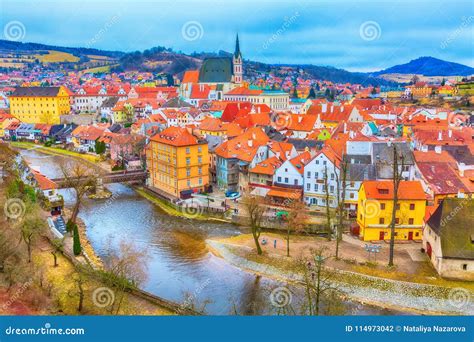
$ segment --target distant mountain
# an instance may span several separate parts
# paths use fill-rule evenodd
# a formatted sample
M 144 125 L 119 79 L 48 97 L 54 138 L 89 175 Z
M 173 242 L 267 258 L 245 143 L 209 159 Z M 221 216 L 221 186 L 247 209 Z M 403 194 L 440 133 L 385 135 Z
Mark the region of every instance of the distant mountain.
M 77 47 L 69 47 L 55 46 L 29 42 L 25 43 L 7 40 L 0 39 L 0 52 L 34 52 L 51 50 L 69 53 L 79 57 L 85 55 L 93 55 L 104 56 L 114 58 L 118 58 L 125 54 L 119 51 L 109 51 L 92 48 Z
M 387 74 L 420 74 L 426 76 L 465 76 L 474 74 L 474 68 L 457 63 L 445 61 L 432 57 L 420 57 L 405 64 L 397 65 L 377 72 L 369 73 L 369 75 L 376 76 Z

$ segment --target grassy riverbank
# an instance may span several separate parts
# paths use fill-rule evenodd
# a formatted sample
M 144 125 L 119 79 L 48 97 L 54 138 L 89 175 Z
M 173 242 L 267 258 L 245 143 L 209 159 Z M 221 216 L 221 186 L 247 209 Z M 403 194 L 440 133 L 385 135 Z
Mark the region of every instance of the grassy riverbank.
M 95 164 L 99 162 L 99 157 L 87 154 L 82 154 L 77 152 L 65 150 L 60 148 L 51 147 L 47 147 L 42 145 L 35 144 L 30 142 L 20 142 L 16 141 L 10 143 L 12 148 L 29 149 L 33 149 L 38 151 L 44 153 L 52 155 L 63 156 L 81 159 Z
M 151 202 L 157 206 L 168 215 L 201 221 L 230 223 L 229 221 L 224 219 L 209 216 L 199 211 L 190 213 L 186 213 L 185 210 L 181 210 L 177 208 L 165 200 L 157 197 L 150 194 L 141 187 L 135 187 L 134 190 L 141 196 Z

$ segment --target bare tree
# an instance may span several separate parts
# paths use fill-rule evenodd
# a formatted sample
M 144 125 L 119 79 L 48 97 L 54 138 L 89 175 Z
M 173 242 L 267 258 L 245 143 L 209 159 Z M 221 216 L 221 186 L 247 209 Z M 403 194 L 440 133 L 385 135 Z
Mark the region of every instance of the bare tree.
M 291 232 L 295 233 L 304 229 L 307 224 L 308 220 L 308 211 L 306 206 L 301 200 L 296 199 L 289 202 L 289 207 L 286 225 L 287 257 L 291 256 L 290 255 L 290 236 Z
M 323 176 L 324 180 L 325 196 L 326 219 L 327 223 L 326 224 L 326 228 L 327 238 L 329 242 L 331 239 L 332 230 L 331 225 L 331 213 L 330 204 L 329 183 L 329 178 L 327 165 L 325 165 L 325 170 Z
M 258 255 L 262 255 L 262 250 L 259 242 L 259 238 L 261 233 L 261 225 L 264 214 L 266 210 L 262 198 L 258 196 L 252 195 L 248 193 L 242 198 L 241 202 L 244 208 L 245 214 L 252 233 L 257 250 Z
M 54 267 L 58 267 L 57 258 L 58 253 L 62 253 L 64 249 L 64 243 L 63 239 L 56 238 L 51 241 L 52 248 L 51 253 L 54 259 Z
M 304 276 L 303 280 L 305 291 L 306 302 L 305 309 L 306 313 L 310 315 L 320 315 L 324 304 L 326 308 L 326 312 L 328 312 L 330 306 L 335 306 L 340 300 L 340 291 L 335 284 L 335 272 L 325 268 L 325 262 L 328 257 L 325 254 L 325 248 L 321 248 L 311 251 L 311 259 L 300 261 Z
M 105 270 L 101 270 L 97 271 L 101 279 L 110 286 L 116 289 L 120 299 L 114 301 L 111 308 L 112 313 L 115 309 L 115 314 L 118 314 L 122 305 L 125 296 L 125 292 L 131 290 L 138 288 L 141 283 L 147 279 L 147 265 L 148 255 L 147 251 L 141 250 L 132 244 L 125 241 L 121 241 L 119 251 L 111 251 L 105 260 Z
M 35 208 L 31 209 L 29 213 L 26 214 L 24 219 L 20 221 L 21 229 L 21 238 L 25 243 L 27 247 L 28 257 L 28 263 L 32 262 L 31 261 L 32 251 L 33 244 L 40 235 L 45 231 L 46 227 L 45 221 L 40 212 L 40 210 L 35 204 Z
M 344 227 L 345 205 L 345 198 L 347 186 L 347 179 L 348 163 L 346 158 L 343 158 L 339 168 L 340 172 L 337 172 L 336 167 L 336 160 L 334 160 L 334 171 L 336 179 L 337 189 L 337 214 L 338 222 L 336 228 L 336 245 L 335 258 L 338 259 L 339 257 L 339 246 L 342 239 L 342 235 Z
M 89 166 L 91 165 L 83 162 L 73 161 L 68 163 L 61 163 L 60 168 L 66 183 L 66 187 L 74 189 L 75 193 L 75 202 L 70 220 L 72 223 L 76 223 L 77 215 L 78 215 L 81 202 L 84 196 L 88 191 L 91 187 L 95 186 L 97 179 L 98 170 Z
M 398 192 L 400 183 L 403 177 L 402 176 L 404 170 L 405 164 L 405 159 L 403 153 L 398 154 L 396 144 L 393 144 L 393 181 L 393 204 L 391 216 L 390 229 L 390 244 L 389 259 L 388 266 L 394 266 L 394 256 L 395 236 L 396 216 L 399 198 Z

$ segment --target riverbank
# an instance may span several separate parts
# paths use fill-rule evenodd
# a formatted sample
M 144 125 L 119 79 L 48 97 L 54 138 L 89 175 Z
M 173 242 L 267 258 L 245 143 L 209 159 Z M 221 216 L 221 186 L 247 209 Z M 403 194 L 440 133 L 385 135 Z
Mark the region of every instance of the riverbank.
M 16 141 L 10 142 L 11 148 L 28 149 L 33 149 L 46 154 L 59 156 L 63 156 L 72 158 L 84 160 L 90 163 L 94 164 L 98 164 L 100 161 L 100 157 L 87 154 L 82 154 L 77 152 L 65 150 L 60 148 L 51 147 L 47 147 L 42 145 L 35 144 L 30 142 L 23 142 Z
M 344 270 L 329 268 L 337 274 L 334 284 L 352 300 L 363 304 L 367 304 L 393 310 L 415 314 L 444 315 L 474 315 L 474 303 L 469 302 L 458 305 L 450 299 L 454 291 L 460 291 L 474 297 L 474 292 L 465 287 L 458 287 L 460 282 L 454 282 L 452 287 L 403 281 L 377 277 L 365 274 Z M 222 258 L 231 264 L 243 270 L 290 283 L 302 285 L 303 276 L 295 271 L 297 267 L 295 259 L 273 254 L 266 253 L 259 257 L 252 247 L 246 245 L 241 242 L 246 240 L 244 235 L 236 238 L 222 239 L 210 239 L 206 241 L 210 251 L 217 256 Z
M 207 215 L 201 210 L 192 210 L 192 212 L 186 212 L 186 210 L 181 210 L 167 201 L 151 194 L 142 187 L 135 186 L 133 188 L 137 194 L 151 202 L 158 207 L 164 212 L 168 215 L 188 219 L 203 221 L 219 223 L 230 223 L 232 221 L 221 218 L 214 217 Z

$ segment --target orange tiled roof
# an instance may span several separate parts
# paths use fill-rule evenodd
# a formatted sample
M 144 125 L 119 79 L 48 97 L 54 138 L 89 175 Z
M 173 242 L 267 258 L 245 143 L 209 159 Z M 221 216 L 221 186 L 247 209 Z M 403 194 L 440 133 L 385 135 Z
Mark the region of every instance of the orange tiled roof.
M 363 185 L 367 199 L 388 200 L 393 200 L 393 181 L 364 181 Z M 427 198 L 419 181 L 401 181 L 399 185 L 398 196 L 400 200 L 424 200 Z
M 253 168 L 248 171 L 252 173 L 271 175 L 274 175 L 276 169 L 281 166 L 282 162 L 281 160 L 274 156 L 265 160 L 258 164 Z
M 191 134 L 186 128 L 174 127 L 170 127 L 153 136 L 150 140 L 153 141 L 165 144 L 179 147 L 180 146 L 186 146 L 195 145 L 199 144 L 197 137 Z

